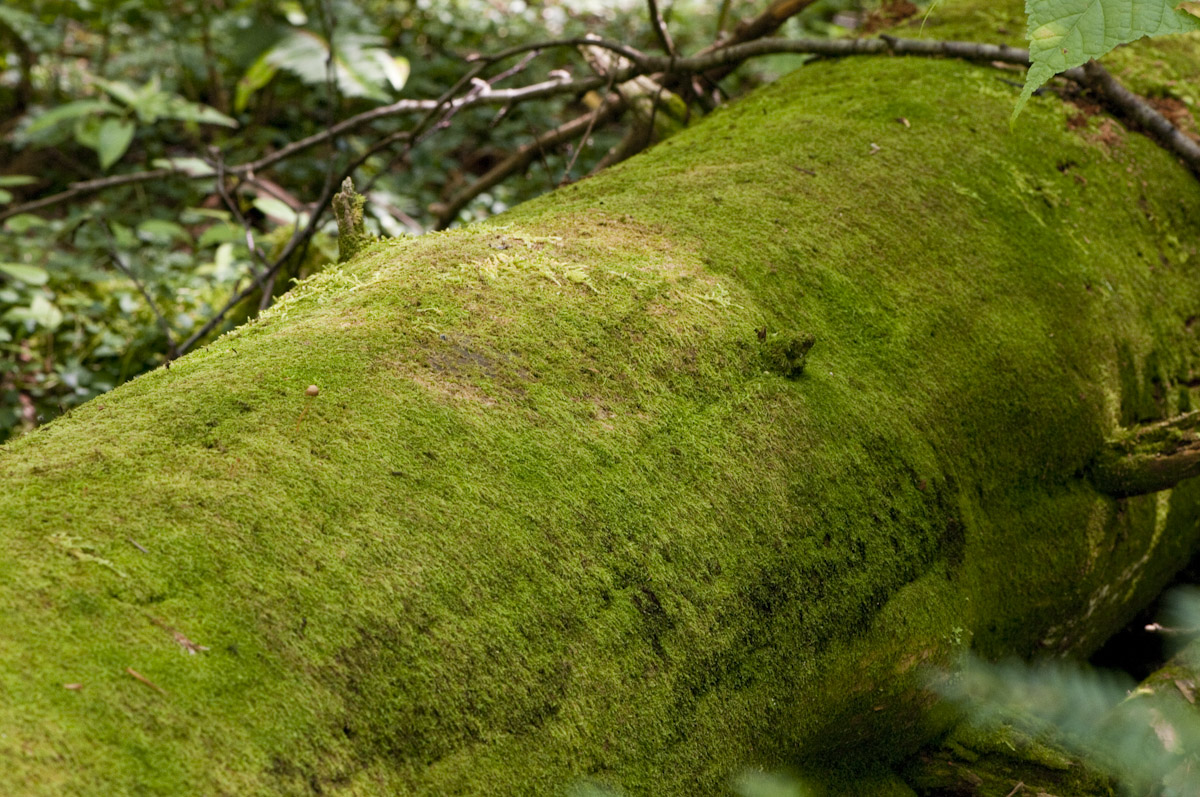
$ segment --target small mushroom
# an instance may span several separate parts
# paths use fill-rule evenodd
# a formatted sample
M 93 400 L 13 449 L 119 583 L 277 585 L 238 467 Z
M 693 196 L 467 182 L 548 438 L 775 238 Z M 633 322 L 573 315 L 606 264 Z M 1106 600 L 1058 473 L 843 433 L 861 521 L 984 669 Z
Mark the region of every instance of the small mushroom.
M 310 397 L 314 397 L 319 394 L 319 390 L 318 386 L 314 385 L 309 385 L 306 390 L 306 395 Z

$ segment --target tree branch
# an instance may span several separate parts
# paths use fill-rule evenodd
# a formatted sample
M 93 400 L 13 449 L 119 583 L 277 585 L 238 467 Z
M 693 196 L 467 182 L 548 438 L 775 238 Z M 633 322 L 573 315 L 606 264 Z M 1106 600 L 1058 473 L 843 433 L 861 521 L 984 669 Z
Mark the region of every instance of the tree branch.
M 667 29 L 663 18 L 658 6 L 657 0 L 647 0 L 649 11 L 649 16 L 657 38 L 664 51 L 671 57 L 676 57 L 677 53 L 673 42 Z
M 618 116 L 624 109 L 624 103 L 618 98 L 610 98 L 607 105 L 571 120 L 543 134 L 534 140 L 521 146 L 470 185 L 456 192 L 447 202 L 434 205 L 433 210 L 437 217 L 436 229 L 445 229 L 469 202 L 513 174 L 523 171 L 535 160 L 543 149 L 556 146 L 579 135 L 594 122 L 602 123 Z
M 175 358 L 175 337 L 171 327 L 143 283 L 123 260 L 106 222 L 99 224 L 109 243 L 109 252 L 110 258 L 114 265 L 132 281 L 139 292 L 146 301 L 163 333 L 166 340 L 168 349 L 166 357 L 168 361 Z
M 831 57 L 884 54 L 955 57 L 985 63 L 994 61 L 1028 66 L 1028 50 L 1003 45 L 893 38 L 825 40 L 764 38 L 752 41 L 742 41 L 758 32 L 772 30 L 812 0 L 777 0 L 762 15 L 740 26 L 731 43 L 715 46 L 692 57 L 652 56 L 617 42 L 582 37 L 517 46 L 490 56 L 479 56 L 463 82 L 476 77 L 486 66 L 514 56 L 553 47 L 574 46 L 602 47 L 623 56 L 628 62 L 614 77 L 619 82 L 654 73 L 670 76 L 699 73 L 708 77 L 751 58 L 770 54 L 791 53 Z M 1123 114 L 1135 120 L 1200 176 L 1200 146 L 1188 139 L 1163 116 L 1126 89 L 1098 65 L 1063 72 L 1061 76 L 1095 88 L 1099 94 Z M 421 112 L 436 113 L 446 104 L 439 100 L 403 100 L 353 116 L 314 135 L 291 143 L 260 159 L 227 168 L 227 175 L 248 176 L 325 141 L 332 140 L 362 126 L 387 117 Z M 454 111 L 477 105 L 511 106 L 521 102 L 564 94 L 578 94 L 599 88 L 608 80 L 595 76 L 576 80 L 561 77 L 517 88 L 474 92 L 449 102 Z M 82 195 L 117 186 L 156 180 L 175 175 L 185 175 L 190 179 L 209 179 L 211 174 L 190 174 L 181 169 L 166 168 L 73 183 L 66 191 L 0 210 L 0 221 L 18 214 L 39 210 Z
M 316 231 L 323 215 L 332 200 L 335 184 L 327 181 L 305 228 L 295 233 L 270 268 L 254 278 L 251 284 L 231 297 L 224 306 L 199 329 L 176 348 L 176 356 L 181 356 L 215 330 L 229 311 L 270 281 L 299 247 L 307 242 Z M 410 131 L 396 131 L 370 147 L 340 171 L 338 183 L 348 177 L 372 155 L 399 140 L 406 140 L 409 150 L 465 105 L 455 104 L 453 99 L 464 86 L 474 80 L 479 70 L 473 69 L 435 101 L 434 106 Z M 462 99 L 469 99 L 474 95 L 470 92 Z M 481 90 L 476 86 L 471 90 L 477 93 Z
M 1166 148 L 1180 157 L 1195 174 L 1200 178 L 1200 145 L 1182 133 L 1182 131 L 1141 98 L 1123 86 L 1094 59 L 1083 66 L 1084 78 L 1082 82 L 1102 97 L 1109 108 L 1126 117 L 1148 132 Z
M 1095 461 L 1090 470 L 1090 477 L 1097 489 L 1115 497 L 1125 497 L 1148 494 L 1172 488 L 1185 479 L 1200 475 L 1200 435 L 1196 432 L 1200 423 L 1200 409 L 1167 420 L 1130 429 L 1108 445 Z

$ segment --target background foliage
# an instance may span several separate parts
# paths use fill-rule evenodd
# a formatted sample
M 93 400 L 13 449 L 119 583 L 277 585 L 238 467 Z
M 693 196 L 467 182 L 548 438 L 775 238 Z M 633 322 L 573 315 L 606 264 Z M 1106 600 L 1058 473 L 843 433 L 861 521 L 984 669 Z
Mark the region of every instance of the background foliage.
M 465 56 L 523 42 L 593 33 L 653 50 L 655 42 L 642 1 L 553 0 L 537 4 L 516 0 L 233 0 L 196 4 L 170 0 L 23 0 L 0 11 L 0 206 L 62 191 L 74 182 L 147 169 L 170 161 L 210 175 L 212 153 L 228 164 L 249 161 L 361 111 L 402 98 L 436 98 L 466 72 Z M 252 275 L 257 267 L 243 228 L 215 191 L 215 180 L 168 179 L 112 188 L 3 221 L 0 253 L 0 439 L 30 428 L 160 363 Z M 369 159 L 355 176 L 368 187 L 371 230 L 392 236 L 422 232 L 436 223 L 430 208 L 534 136 L 588 110 L 581 96 L 517 105 L 500 120 L 495 108 L 468 109 L 412 152 L 385 151 Z M 235 199 L 265 253 L 278 252 L 319 192 L 332 156 L 360 151 L 397 128 L 396 120 L 383 120 L 278 164 Z M 482 194 L 459 214 L 460 221 L 482 218 L 587 173 L 621 135 L 620 124 L 598 126 L 576 154 L 573 144 L 545 151 L 532 168 Z M 715 3 L 681 0 L 667 11 L 667 22 L 681 50 L 701 47 L 758 5 L 744 0 Z M 274 285 L 274 295 L 336 257 L 335 228 L 327 221 Z M 823 0 L 790 23 L 792 33 L 835 34 L 834 14 L 859 11 L 857 0 Z M 800 61 L 794 55 L 761 62 L 723 85 L 731 95 Z M 569 50 L 547 50 L 528 64 L 522 79 L 532 81 L 579 61 Z M 216 333 L 242 321 L 272 298 L 238 306 Z M 331 75 L 325 69 L 331 39 L 334 45 Z

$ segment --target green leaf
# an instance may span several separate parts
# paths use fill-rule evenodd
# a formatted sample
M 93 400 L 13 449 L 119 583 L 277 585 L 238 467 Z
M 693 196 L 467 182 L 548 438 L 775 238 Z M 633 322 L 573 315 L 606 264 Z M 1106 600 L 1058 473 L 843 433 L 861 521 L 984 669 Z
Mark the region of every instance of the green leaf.
M 53 27 L 49 25 L 42 24 L 38 18 L 31 14 L 13 7 L 14 3 L 0 5 L 0 24 L 6 25 L 12 35 L 18 37 L 34 52 L 42 51 L 58 46 L 61 41 L 62 34 Z
M 191 102 L 174 94 L 163 94 L 163 100 L 162 107 L 159 112 L 159 117 L 203 124 L 211 124 L 234 128 L 238 126 L 237 121 L 230 117 L 209 106 Z
M 41 293 L 37 293 L 33 297 L 28 307 L 13 307 L 4 315 L 4 319 L 21 322 L 32 322 L 52 331 L 58 327 L 63 321 L 63 313 L 56 307 Z
M 245 232 L 243 228 L 232 223 L 225 223 L 221 224 L 214 224 L 203 231 L 196 245 L 200 249 L 216 244 L 235 242 L 241 242 L 245 240 Z
M 398 91 L 404 87 L 410 74 L 410 65 L 408 59 L 401 56 L 390 56 L 385 50 L 372 50 L 384 75 L 390 84 L 393 90 Z
M 127 226 L 117 221 L 113 220 L 108 225 L 114 240 L 120 249 L 130 250 L 135 249 L 138 245 L 138 241 L 133 231 Z
M 1016 118 L 1034 91 L 1056 74 L 1081 65 L 1110 51 L 1117 46 L 1148 36 L 1158 36 L 1200 30 L 1200 19 L 1175 9 L 1172 0 L 1026 0 L 1031 64 L 1022 93 L 1013 112 L 1012 119 Z
M 122 81 L 112 81 L 97 77 L 93 81 L 113 97 L 132 109 L 145 99 L 138 89 Z
M 16 186 L 33 184 L 38 181 L 38 178 L 25 175 L 0 175 L 0 186 Z
M 277 4 L 277 10 L 282 13 L 290 24 L 298 26 L 306 24 L 308 20 L 307 15 L 301 3 L 294 0 L 284 0 Z
M 169 243 L 174 241 L 191 242 L 191 236 L 185 228 L 174 222 L 158 219 L 149 219 L 137 225 L 137 236 L 152 243 Z
M 49 278 L 48 271 L 38 267 L 22 264 L 0 262 L 0 272 L 27 284 L 31 286 L 40 286 L 46 284 Z
M 101 168 L 106 171 L 125 154 L 133 138 L 136 126 L 131 121 L 115 118 L 106 118 L 100 126 L 95 150 L 99 157 Z
M 13 197 L 12 193 L 3 189 L 0 189 L 0 205 L 6 204 L 12 201 Z
M 384 40 L 380 37 L 361 34 L 344 33 L 335 35 L 333 48 L 335 81 L 339 91 L 347 97 L 366 97 L 382 102 L 388 101 L 391 97 L 383 87 L 390 86 L 393 90 L 402 87 L 408 76 L 408 60 L 393 57 L 386 49 L 379 46 Z M 277 68 L 288 70 L 310 85 L 323 85 L 326 80 L 326 65 L 330 50 L 327 40 L 315 32 L 303 29 L 291 31 L 263 57 Z
M 92 114 L 115 110 L 114 106 L 106 100 L 77 100 L 54 108 L 37 115 L 29 125 L 23 130 L 23 136 L 30 137 L 42 131 L 67 121 L 78 119 Z
M 152 161 L 152 165 L 157 168 L 167 168 L 182 172 L 193 177 L 207 176 L 215 174 L 213 167 L 200 158 L 190 157 L 173 157 L 171 158 L 157 158 Z
M 253 206 L 269 218 L 280 224 L 294 224 L 297 219 L 297 214 L 290 206 L 278 199 L 271 197 L 259 197 L 253 200 Z
M 30 230 L 49 226 L 50 222 L 38 216 L 28 213 L 24 213 L 8 218 L 4 223 L 4 229 L 18 235 L 26 233 Z
M 96 78 L 96 83 L 135 112 L 142 123 L 151 124 L 162 118 L 233 127 L 238 127 L 235 120 L 206 105 L 191 102 L 176 93 L 162 90 L 159 79 L 154 78 L 136 89 L 127 83 Z
M 259 90 L 268 84 L 278 72 L 278 67 L 268 60 L 269 51 L 258 58 L 246 71 L 237 84 L 234 103 L 234 110 L 240 113 L 245 110 L 251 97 Z

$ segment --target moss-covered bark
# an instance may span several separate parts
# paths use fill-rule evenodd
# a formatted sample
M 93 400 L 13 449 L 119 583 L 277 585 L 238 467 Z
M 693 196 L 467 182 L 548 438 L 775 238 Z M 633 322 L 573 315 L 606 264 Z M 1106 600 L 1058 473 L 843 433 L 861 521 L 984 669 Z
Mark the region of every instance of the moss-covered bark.
M 1016 90 L 990 68 L 922 59 L 868 59 L 810 66 L 613 170 L 468 230 L 374 244 L 353 261 L 304 283 L 262 319 L 0 450 L 0 781 L 12 793 L 552 793 L 583 779 L 644 795 L 720 793 L 740 766 L 863 766 L 912 752 L 939 723 L 914 685 L 922 668 L 962 652 L 1089 651 L 1158 590 L 1197 540 L 1197 488 L 1114 502 L 1081 475 L 1112 431 L 1150 406 L 1173 413 L 1199 353 L 1190 322 L 1200 309 L 1199 190 L 1185 171 L 1145 139 L 1070 129 L 1057 98 L 1037 99 L 1014 133 L 1006 125 Z M 782 367 L 770 342 L 816 340 L 797 366 Z

